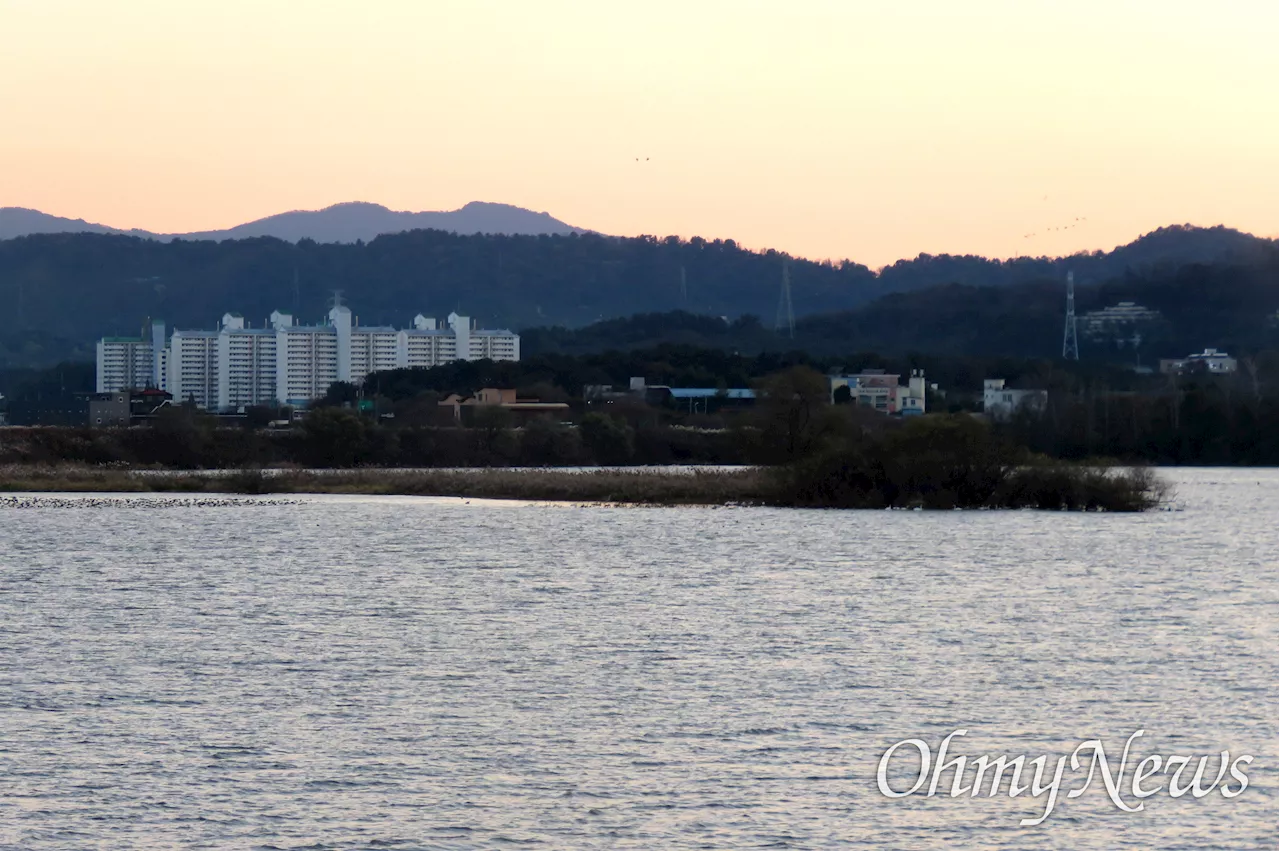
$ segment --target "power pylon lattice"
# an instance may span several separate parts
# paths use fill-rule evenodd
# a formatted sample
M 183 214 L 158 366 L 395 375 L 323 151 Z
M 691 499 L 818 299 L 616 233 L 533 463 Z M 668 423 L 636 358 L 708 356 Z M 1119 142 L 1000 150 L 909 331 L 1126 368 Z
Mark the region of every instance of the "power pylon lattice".
M 781 332 L 785 325 L 789 338 L 794 339 L 795 320 L 792 304 L 791 285 L 789 273 L 789 264 L 783 263 L 783 275 L 775 322 L 775 332 Z
M 1067 295 L 1067 305 L 1063 336 L 1062 357 L 1067 360 L 1079 361 L 1079 352 L 1074 297 L 1074 273 L 1068 272 L 1066 281 Z

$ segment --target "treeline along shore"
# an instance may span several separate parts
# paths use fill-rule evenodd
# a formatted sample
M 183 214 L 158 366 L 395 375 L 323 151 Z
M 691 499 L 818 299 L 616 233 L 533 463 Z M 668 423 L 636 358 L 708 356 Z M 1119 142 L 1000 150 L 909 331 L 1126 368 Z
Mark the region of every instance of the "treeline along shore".
M 0 431 L 0 491 L 197 491 L 259 493 L 370 493 L 650 504 L 744 504 L 803 507 L 874 508 L 1024 508 L 1134 511 L 1156 506 L 1166 494 L 1160 479 L 1145 469 L 1057 459 L 1033 451 L 970 412 L 895 419 L 855 406 L 830 404 L 826 378 L 811 369 L 796 366 L 759 383 L 760 402 L 729 428 L 628 422 L 627 417 L 589 411 L 574 425 L 543 417 L 517 427 L 500 417 L 475 419 L 466 427 L 385 427 L 349 408 L 321 407 L 308 413 L 297 428 L 279 430 L 217 427 L 212 418 L 178 407 L 148 426 L 117 429 L 11 428 Z M 564 466 L 648 464 L 745 465 L 747 469 L 688 471 L 566 470 Z M 469 465 L 491 469 L 456 470 Z

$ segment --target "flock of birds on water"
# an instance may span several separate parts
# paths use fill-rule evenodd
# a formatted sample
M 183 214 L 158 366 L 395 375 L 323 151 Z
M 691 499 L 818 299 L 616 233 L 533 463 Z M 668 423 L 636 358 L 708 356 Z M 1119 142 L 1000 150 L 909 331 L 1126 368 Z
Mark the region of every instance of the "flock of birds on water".
M 0 509 L 96 508 L 206 508 L 272 505 L 292 505 L 301 504 L 302 500 L 249 497 L 195 496 L 160 497 L 106 496 L 69 497 L 37 495 L 0 496 Z

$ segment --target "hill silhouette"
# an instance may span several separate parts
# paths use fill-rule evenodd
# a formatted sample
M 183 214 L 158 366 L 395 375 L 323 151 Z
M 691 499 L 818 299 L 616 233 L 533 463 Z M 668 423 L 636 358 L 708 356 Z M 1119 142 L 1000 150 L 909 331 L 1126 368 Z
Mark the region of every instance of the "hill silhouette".
M 1259 238 L 1225 226 L 1199 227 L 1188 225 L 1172 225 L 1157 229 L 1109 252 L 1093 251 L 1057 258 L 1031 257 L 997 260 L 971 255 L 921 255 L 916 258 L 901 260 L 880 270 L 879 275 L 886 292 L 902 292 L 945 284 L 963 284 L 975 286 L 1006 286 L 1040 278 L 1063 278 L 1068 271 L 1074 272 L 1078 284 L 1109 279 L 1134 271 L 1160 266 L 1170 267 L 1191 263 L 1209 263 L 1225 260 L 1248 262 L 1264 258 L 1276 240 Z
M 0 207 L 0 239 L 7 239 L 34 234 L 57 233 L 79 233 L 122 234 L 131 232 L 100 224 L 88 222 L 82 219 L 73 219 L 55 216 L 31 209 L 18 207 Z M 144 231 L 134 231 L 134 235 L 147 236 L 155 236 Z
M 561 235 L 584 231 L 561 222 L 545 212 L 535 212 L 507 204 L 472 202 L 457 210 L 444 212 L 398 212 L 377 204 L 362 202 L 346 202 L 315 211 L 293 211 L 270 216 L 222 230 L 176 234 L 163 234 L 134 229 L 126 230 L 76 219 L 52 216 L 36 210 L 13 207 L 0 208 L 0 239 L 47 233 L 97 233 L 124 234 L 159 240 L 183 239 L 216 241 L 268 236 L 291 242 L 306 239 L 322 242 L 349 243 L 372 240 L 380 235 L 419 229 L 434 229 L 462 234 L 489 233 L 525 235 L 550 234 Z
M 1075 290 L 1082 357 L 1154 365 L 1158 358 L 1184 356 L 1211 346 L 1240 356 L 1275 348 L 1277 311 L 1280 294 L 1275 285 L 1280 271 L 1275 245 L 1253 256 L 1177 265 L 1163 262 L 1131 267 L 1118 276 L 1086 283 Z M 1062 348 L 1064 293 L 1061 281 L 1044 279 L 1001 287 L 951 283 L 885 296 L 854 310 L 805 317 L 797 323 L 797 339 L 808 351 L 834 353 L 848 351 L 849 341 L 856 341 L 859 350 L 886 353 L 916 352 L 947 355 L 1058 358 Z M 1090 335 L 1085 315 L 1128 300 L 1159 312 L 1161 319 Z
M 472 202 L 457 210 L 448 212 L 396 212 L 377 204 L 361 202 L 349 202 L 334 205 L 319 211 L 296 211 L 275 215 L 220 231 L 184 234 L 182 239 L 237 239 L 268 236 L 292 242 L 307 238 L 319 242 L 346 243 L 372 240 L 381 235 L 421 229 L 432 229 L 462 234 L 563 235 L 582 231 L 556 219 L 545 212 L 538 213 L 511 205 L 481 202 Z

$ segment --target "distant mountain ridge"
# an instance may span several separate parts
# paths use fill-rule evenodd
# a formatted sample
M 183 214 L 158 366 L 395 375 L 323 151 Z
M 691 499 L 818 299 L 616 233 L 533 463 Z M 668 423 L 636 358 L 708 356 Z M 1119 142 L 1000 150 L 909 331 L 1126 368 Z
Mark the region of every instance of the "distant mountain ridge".
M 81 233 L 126 234 L 142 236 L 155 236 L 144 231 L 127 231 L 79 219 L 73 219 L 55 216 L 32 209 L 17 207 L 1 207 L 0 212 L 0 240 L 36 234 L 59 233 Z
M 127 230 L 85 221 L 54 216 L 35 210 L 16 207 L 0 207 L 0 239 L 51 233 L 87 233 L 119 234 L 166 241 L 178 238 L 190 240 L 214 240 L 272 237 L 291 242 L 307 239 L 328 243 L 348 243 L 371 240 L 381 235 L 421 229 L 432 229 L 462 234 L 559 235 L 588 232 L 556 219 L 546 212 L 536 212 L 512 205 L 472 201 L 456 211 L 396 212 L 378 204 L 363 202 L 344 202 L 316 211 L 292 211 L 274 215 L 221 230 L 185 233 L 163 234 L 136 229 Z

